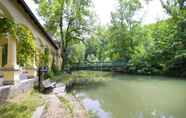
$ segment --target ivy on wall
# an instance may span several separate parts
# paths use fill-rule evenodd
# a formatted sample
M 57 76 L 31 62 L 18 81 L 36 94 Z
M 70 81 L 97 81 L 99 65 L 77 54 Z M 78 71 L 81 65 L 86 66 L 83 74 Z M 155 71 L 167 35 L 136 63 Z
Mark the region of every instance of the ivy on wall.
M 36 65 L 39 66 L 48 66 L 49 68 L 49 59 L 50 61 L 49 57 L 50 53 L 48 48 L 44 48 L 44 50 L 38 49 L 36 49 L 36 56 L 37 54 L 36 61 Z
M 44 61 L 44 65 L 48 66 L 49 62 L 49 49 L 47 48 L 45 48 L 43 59 Z
M 35 55 L 35 42 L 34 37 L 32 33 L 29 29 L 29 28 L 23 25 L 18 24 L 16 30 L 16 35 L 19 40 L 18 44 L 17 53 L 18 64 L 22 66 L 28 66 L 32 65 Z
M 18 41 L 17 56 L 18 64 L 22 66 L 28 66 L 32 65 L 33 61 L 35 57 L 35 42 L 34 37 L 30 29 L 24 25 L 20 24 L 16 24 L 13 20 L 6 18 L 0 18 L 0 36 L 11 36 L 15 37 Z
M 9 19 L 5 18 L 0 18 L 0 36 L 9 36 L 7 35 L 12 36 L 16 37 L 16 23 L 13 21 Z
M 0 18 L 0 36 L 11 36 L 15 37 L 18 41 L 17 56 L 17 60 L 19 65 L 24 67 L 28 67 L 32 65 L 34 59 L 36 58 L 36 64 L 38 65 L 36 66 L 49 66 L 50 57 L 49 59 L 49 57 L 50 53 L 48 48 L 44 48 L 44 50 L 43 51 L 39 49 L 36 50 L 36 45 L 34 37 L 30 29 L 26 26 L 22 24 L 16 24 L 14 21 L 7 18 Z M 36 55 L 38 57 L 40 58 L 37 58 L 36 57 Z

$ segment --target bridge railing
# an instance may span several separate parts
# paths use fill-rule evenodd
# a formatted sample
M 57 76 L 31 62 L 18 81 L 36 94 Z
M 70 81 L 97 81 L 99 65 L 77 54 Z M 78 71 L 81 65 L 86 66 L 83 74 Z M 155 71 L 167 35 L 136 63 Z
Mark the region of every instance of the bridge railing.
M 112 70 L 124 71 L 126 70 L 127 64 L 123 62 L 118 63 L 108 62 L 92 62 L 94 63 L 80 64 L 75 64 L 71 65 L 70 69 L 73 70 L 105 70 L 112 71 L 110 70 L 114 71 Z

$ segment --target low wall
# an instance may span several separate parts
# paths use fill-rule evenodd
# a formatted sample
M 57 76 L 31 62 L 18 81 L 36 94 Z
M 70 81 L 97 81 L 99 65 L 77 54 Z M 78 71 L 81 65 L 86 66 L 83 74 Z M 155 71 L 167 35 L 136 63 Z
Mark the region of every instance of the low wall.
M 19 81 L 21 82 L 15 85 L 0 86 L 0 103 L 5 102 L 7 99 L 15 97 L 15 96 L 20 94 L 23 93 L 24 93 L 32 89 L 33 88 L 36 81 L 36 79 L 27 79 L 29 80 L 25 80 Z

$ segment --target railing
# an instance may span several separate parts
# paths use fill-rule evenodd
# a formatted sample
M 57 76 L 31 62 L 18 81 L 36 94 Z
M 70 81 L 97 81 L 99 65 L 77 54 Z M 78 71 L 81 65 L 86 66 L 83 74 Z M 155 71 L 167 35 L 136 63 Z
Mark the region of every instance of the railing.
M 80 64 L 75 64 L 71 65 L 70 70 L 87 70 L 102 71 L 117 71 L 126 72 L 127 64 L 128 63 L 122 62 L 93 62 L 95 63 Z

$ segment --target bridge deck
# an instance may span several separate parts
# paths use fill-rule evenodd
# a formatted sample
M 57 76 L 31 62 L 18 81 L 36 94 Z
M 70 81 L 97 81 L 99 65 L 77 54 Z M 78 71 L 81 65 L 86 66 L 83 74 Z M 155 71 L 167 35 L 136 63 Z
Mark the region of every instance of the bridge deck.
M 111 62 L 102 63 L 98 62 L 100 63 L 96 62 L 98 63 L 81 64 L 74 64 L 69 68 L 72 70 L 93 70 L 97 71 L 95 70 L 100 71 L 121 71 L 125 72 L 127 67 L 127 64 L 125 63 L 109 63 Z

